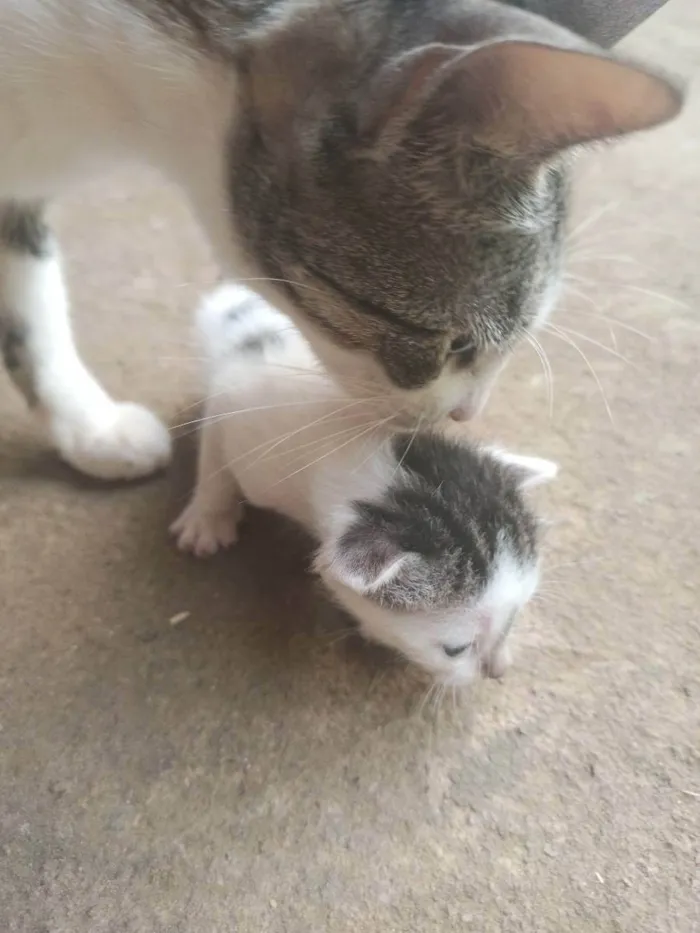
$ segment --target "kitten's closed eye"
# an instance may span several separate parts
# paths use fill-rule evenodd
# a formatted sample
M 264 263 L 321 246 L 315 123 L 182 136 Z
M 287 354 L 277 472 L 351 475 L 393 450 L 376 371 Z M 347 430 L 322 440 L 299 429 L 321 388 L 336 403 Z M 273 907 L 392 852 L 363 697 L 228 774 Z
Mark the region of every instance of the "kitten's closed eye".
M 446 655 L 451 658 L 456 657 L 462 654 L 469 648 L 469 644 L 464 644 L 459 646 L 455 646 L 443 645 L 442 648 L 445 654 Z

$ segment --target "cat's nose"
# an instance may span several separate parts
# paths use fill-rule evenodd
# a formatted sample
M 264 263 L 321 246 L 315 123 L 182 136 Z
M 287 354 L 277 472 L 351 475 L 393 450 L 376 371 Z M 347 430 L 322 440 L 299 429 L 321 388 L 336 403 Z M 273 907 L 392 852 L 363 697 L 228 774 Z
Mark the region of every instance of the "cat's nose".
M 450 411 L 449 416 L 451 419 L 457 422 L 463 422 L 471 419 L 474 415 L 472 406 L 467 406 L 463 405 L 455 408 Z
M 479 415 L 483 409 L 488 399 L 490 386 L 476 390 L 459 404 L 449 411 L 449 415 L 452 420 L 459 422 L 469 421 Z
M 485 399 L 479 396 L 461 404 L 452 409 L 449 414 L 450 418 L 457 422 L 463 422 L 468 421 L 476 417 L 481 411 L 483 407 Z

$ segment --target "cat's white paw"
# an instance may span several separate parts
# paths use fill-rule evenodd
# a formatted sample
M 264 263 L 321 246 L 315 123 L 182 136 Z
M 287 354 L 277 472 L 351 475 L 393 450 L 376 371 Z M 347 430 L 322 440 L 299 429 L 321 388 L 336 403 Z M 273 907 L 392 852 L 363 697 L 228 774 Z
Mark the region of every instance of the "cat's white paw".
M 133 403 L 115 403 L 111 401 L 88 416 L 77 419 L 56 418 L 51 425 L 51 431 L 61 457 L 78 470 L 88 475 L 105 480 L 127 480 L 147 476 L 164 467 L 171 458 L 171 439 L 167 429 L 148 409 Z
M 236 542 L 238 537 L 237 530 L 242 510 L 240 505 L 229 506 L 224 509 L 208 509 L 206 505 L 194 499 L 170 527 L 170 531 L 176 538 L 178 547 L 199 557 L 211 556 L 221 548 L 229 547 Z

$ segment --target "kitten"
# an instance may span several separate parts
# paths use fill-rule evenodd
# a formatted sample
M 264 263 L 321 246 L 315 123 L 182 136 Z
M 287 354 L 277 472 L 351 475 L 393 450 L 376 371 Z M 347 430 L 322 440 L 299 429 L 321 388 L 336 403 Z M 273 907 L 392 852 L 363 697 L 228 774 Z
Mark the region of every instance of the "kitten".
M 673 117 L 682 105 L 679 93 L 661 78 L 613 56 L 539 16 L 489 0 L 9 0 L 0 0 L 0 341 L 9 374 L 40 417 L 63 458 L 86 473 L 105 478 L 145 475 L 168 461 L 169 435 L 154 415 L 139 406 L 114 402 L 81 361 L 72 337 L 58 251 L 45 222 L 45 204 L 86 177 L 132 159 L 155 167 L 184 190 L 227 275 L 249 280 L 272 304 L 291 315 L 329 371 L 355 395 L 382 395 L 385 414 L 401 413 L 406 425 L 443 416 L 470 417 L 480 408 L 512 348 L 548 314 L 557 294 L 567 203 L 567 154 L 586 143 L 649 128 Z
M 450 440 L 433 430 L 408 432 L 394 429 L 369 402 L 357 402 L 323 372 L 305 340 L 289 322 L 245 288 L 223 286 L 200 309 L 199 324 L 209 362 L 209 399 L 202 419 L 198 479 L 191 502 L 172 526 L 181 548 L 202 556 L 235 542 L 244 499 L 257 506 L 275 509 L 302 524 L 319 542 L 313 566 L 334 598 L 357 619 L 363 635 L 397 650 L 441 682 L 455 685 L 468 683 L 481 671 L 500 677 L 509 661 L 506 637 L 516 614 L 535 592 L 538 576 L 537 523 L 522 491 L 557 474 L 553 463 Z

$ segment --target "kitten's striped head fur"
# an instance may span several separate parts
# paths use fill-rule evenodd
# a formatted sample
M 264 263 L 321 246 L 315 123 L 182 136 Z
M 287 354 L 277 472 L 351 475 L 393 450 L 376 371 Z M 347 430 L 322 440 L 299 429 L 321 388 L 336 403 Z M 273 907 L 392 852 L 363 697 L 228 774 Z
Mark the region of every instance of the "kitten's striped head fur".
M 479 409 L 513 346 L 547 314 L 557 293 L 567 206 L 566 154 L 579 145 L 651 127 L 672 117 L 680 107 L 680 95 L 663 79 L 620 61 L 540 17 L 488 0 L 377 0 L 371 3 L 273 3 L 240 48 L 242 115 L 231 138 L 231 192 L 241 240 L 260 273 L 282 283 L 265 295 L 294 316 L 328 369 L 354 393 L 386 394 L 388 406 L 433 420 L 451 411 L 467 417 Z
M 316 569 L 337 600 L 357 618 L 364 635 L 396 649 L 441 682 L 456 686 L 470 683 L 480 673 L 500 677 L 508 663 L 507 636 L 515 618 L 534 593 L 538 582 L 538 522 L 524 495 L 524 488 L 553 479 L 558 469 L 552 462 L 457 442 L 430 432 L 396 433 L 363 469 L 385 479 L 374 497 L 344 502 L 324 535 L 315 563 Z

